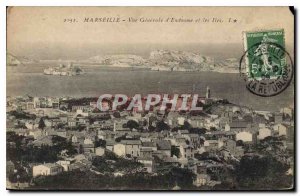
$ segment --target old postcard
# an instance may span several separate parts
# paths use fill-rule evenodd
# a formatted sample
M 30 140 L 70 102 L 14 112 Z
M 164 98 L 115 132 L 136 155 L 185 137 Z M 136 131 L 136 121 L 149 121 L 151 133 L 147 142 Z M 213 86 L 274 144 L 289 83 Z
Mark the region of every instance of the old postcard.
M 202 190 L 210 191 L 225 190 L 295 190 L 295 175 L 294 100 L 295 96 L 294 79 L 294 16 L 292 7 L 7 7 L 6 118 L 6 175 L 7 189 L 40 190 Z

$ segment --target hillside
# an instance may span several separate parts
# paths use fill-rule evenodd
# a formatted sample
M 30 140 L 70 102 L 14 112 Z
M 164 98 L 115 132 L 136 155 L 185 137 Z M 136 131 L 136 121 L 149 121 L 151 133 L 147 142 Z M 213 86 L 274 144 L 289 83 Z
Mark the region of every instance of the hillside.
M 106 65 L 117 66 L 121 66 L 119 67 L 126 66 L 137 66 L 144 65 L 146 62 L 147 61 L 143 58 L 139 56 L 135 55 L 105 55 L 103 56 L 94 56 L 88 59 L 88 62 L 93 63 Z
M 18 58 L 11 54 L 7 53 L 7 60 L 6 58 L 7 62 L 7 66 L 17 66 L 22 64 L 20 60 L 18 60 Z

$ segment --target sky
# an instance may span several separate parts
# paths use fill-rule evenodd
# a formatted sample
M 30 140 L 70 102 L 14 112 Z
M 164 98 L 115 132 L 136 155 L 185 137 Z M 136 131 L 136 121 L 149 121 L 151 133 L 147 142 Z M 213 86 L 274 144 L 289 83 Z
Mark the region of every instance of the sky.
M 285 33 L 285 40 L 287 45 L 293 45 L 294 35 L 294 23 L 293 16 L 287 7 L 11 7 L 8 8 L 7 31 L 7 50 L 12 54 L 33 53 L 39 50 L 52 53 L 56 48 L 58 53 L 69 48 L 88 48 L 89 45 L 109 46 L 144 44 L 174 45 L 199 43 L 204 45 L 211 44 L 215 45 L 220 44 L 243 44 L 243 37 L 242 35 L 244 31 L 252 31 L 274 29 L 284 29 Z M 155 19 L 160 18 L 165 21 L 168 18 L 176 18 L 193 19 L 194 22 L 129 22 L 130 17 L 139 19 L 142 18 Z M 105 17 L 111 17 L 120 18 L 121 22 L 117 23 L 111 22 L 84 22 L 84 18 L 102 18 Z M 74 19 L 78 22 L 64 22 L 65 19 Z M 222 23 L 218 22 L 213 22 L 213 18 L 224 21 Z M 202 22 L 205 17 L 210 22 Z M 197 19 L 201 22 L 195 22 Z

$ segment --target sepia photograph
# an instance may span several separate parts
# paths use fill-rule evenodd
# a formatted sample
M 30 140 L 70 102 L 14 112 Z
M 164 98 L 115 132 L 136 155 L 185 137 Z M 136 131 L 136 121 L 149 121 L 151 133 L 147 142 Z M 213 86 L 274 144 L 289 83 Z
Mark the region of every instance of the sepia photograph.
M 6 190 L 28 191 L 207 191 L 295 191 L 295 141 L 295 96 L 295 13 L 294 7 L 283 6 L 273 7 L 204 7 L 196 6 L 162 7 L 152 6 L 142 7 L 110 6 L 106 7 L 68 6 L 6 6 Z

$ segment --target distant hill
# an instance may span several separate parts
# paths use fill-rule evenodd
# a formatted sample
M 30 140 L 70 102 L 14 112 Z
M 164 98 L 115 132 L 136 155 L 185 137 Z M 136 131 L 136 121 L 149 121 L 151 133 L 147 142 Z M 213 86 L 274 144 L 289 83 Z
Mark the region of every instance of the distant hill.
M 24 64 L 37 63 L 40 61 L 35 59 L 34 59 L 23 56 L 17 56 L 17 58 Z
M 84 60 L 74 60 L 76 63 L 88 65 L 93 65 L 113 67 L 132 67 L 147 68 L 151 70 L 158 71 L 210 71 L 226 73 L 238 73 L 238 60 L 235 58 L 229 58 L 221 60 L 208 56 L 204 55 L 200 53 L 185 51 L 175 50 L 154 50 L 149 53 L 148 58 L 137 55 L 131 54 L 123 54 L 101 55 L 96 55 Z M 8 65 L 15 66 L 21 64 L 25 64 L 43 62 L 47 62 L 44 60 L 39 61 L 31 59 L 27 57 L 18 57 L 8 54 Z M 57 61 L 62 62 L 59 60 L 52 60 L 53 63 Z
M 182 71 L 187 70 L 209 70 L 213 68 L 214 63 L 214 59 L 210 57 L 205 56 L 198 53 L 189 52 L 172 50 L 155 50 L 157 51 L 152 51 L 150 54 L 149 60 L 152 64 L 153 66 L 158 67 L 156 66 L 163 68 L 163 67 L 168 68 L 179 71 L 182 70 Z
M 94 56 L 88 59 L 87 61 L 91 63 L 95 63 L 99 64 L 117 66 L 121 67 L 126 66 L 136 66 L 143 65 L 147 62 L 146 61 L 143 57 L 135 55 L 130 55 L 130 54 L 128 55 L 110 55 L 98 56 Z
M 6 57 L 7 63 L 6 62 L 7 66 L 17 66 L 22 64 L 20 60 L 18 60 L 18 58 L 11 54 L 7 53 L 7 59 Z
M 157 51 L 152 51 L 150 54 L 149 60 L 160 64 L 168 64 L 168 62 L 174 62 L 184 64 L 192 64 L 213 63 L 214 59 L 206 56 L 204 56 L 198 53 L 189 52 L 172 50 L 155 50 Z
M 21 65 L 32 63 L 37 63 L 38 61 L 33 59 L 27 58 L 29 57 L 20 56 L 16 56 L 9 53 L 7 53 L 7 66 L 17 66 L 23 64 Z
M 183 51 L 171 50 L 155 50 L 150 52 L 149 58 L 144 58 L 140 56 L 136 55 L 114 55 L 94 56 L 84 61 L 80 61 L 83 63 L 99 64 L 103 65 L 119 67 L 130 67 L 137 66 L 150 68 L 151 70 L 162 71 L 206 71 L 229 72 L 236 72 L 238 68 L 238 63 L 237 59 L 233 58 L 226 59 L 222 60 L 216 60 L 211 57 L 203 55 L 199 53 Z

